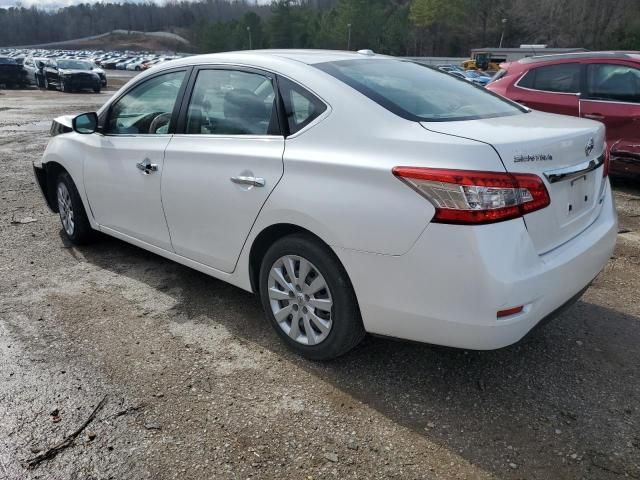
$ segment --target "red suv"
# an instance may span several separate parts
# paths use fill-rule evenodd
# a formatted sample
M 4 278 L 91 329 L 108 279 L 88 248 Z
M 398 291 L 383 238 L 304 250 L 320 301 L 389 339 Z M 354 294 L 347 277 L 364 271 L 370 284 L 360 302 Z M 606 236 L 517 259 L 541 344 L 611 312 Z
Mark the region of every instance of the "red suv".
M 532 109 L 587 118 L 603 122 L 607 129 L 607 138 L 613 160 L 611 168 L 621 172 L 640 174 L 640 53 L 622 52 L 589 52 L 532 57 L 501 65 L 501 70 L 496 74 L 487 88 L 492 91 L 509 98 Z

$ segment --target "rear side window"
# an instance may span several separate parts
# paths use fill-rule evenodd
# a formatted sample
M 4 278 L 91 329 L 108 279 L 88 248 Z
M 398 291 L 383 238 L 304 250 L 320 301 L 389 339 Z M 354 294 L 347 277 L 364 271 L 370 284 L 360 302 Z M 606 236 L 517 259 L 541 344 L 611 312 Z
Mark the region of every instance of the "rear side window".
M 290 134 L 294 134 L 308 125 L 325 111 L 327 107 L 324 103 L 304 88 L 285 78 L 279 77 L 278 82 L 285 109 L 285 113 Z
M 580 64 L 571 63 L 539 67 L 529 70 L 527 74 L 518 82 L 518 86 L 543 91 L 563 93 L 576 93 L 580 92 Z
M 414 62 L 397 59 L 359 59 L 316 64 L 314 66 L 342 81 L 381 106 L 401 117 L 409 120 L 421 122 L 457 121 L 498 117 L 521 114 L 527 112 L 517 105 L 472 84 L 468 80 L 455 78 L 449 74 Z
M 640 103 L 640 70 L 626 65 L 606 64 L 593 64 L 587 66 L 587 98 L 598 100 L 620 101 L 634 103 Z

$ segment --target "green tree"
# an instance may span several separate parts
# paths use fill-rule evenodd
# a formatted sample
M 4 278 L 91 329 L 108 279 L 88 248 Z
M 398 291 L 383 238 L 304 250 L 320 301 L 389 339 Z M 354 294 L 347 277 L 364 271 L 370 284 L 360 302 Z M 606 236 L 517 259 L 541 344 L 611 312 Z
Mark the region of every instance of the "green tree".
M 274 48 L 292 48 L 294 45 L 294 17 L 295 13 L 293 11 L 295 4 L 294 0 L 276 0 L 272 5 L 272 15 L 269 23 L 270 45 Z
M 409 18 L 411 22 L 415 25 L 418 43 L 416 52 L 419 56 L 424 53 L 426 40 L 429 39 L 430 46 L 429 50 L 432 55 L 439 54 L 446 42 L 460 27 L 464 20 L 465 14 L 463 0 L 412 0 L 410 7 Z

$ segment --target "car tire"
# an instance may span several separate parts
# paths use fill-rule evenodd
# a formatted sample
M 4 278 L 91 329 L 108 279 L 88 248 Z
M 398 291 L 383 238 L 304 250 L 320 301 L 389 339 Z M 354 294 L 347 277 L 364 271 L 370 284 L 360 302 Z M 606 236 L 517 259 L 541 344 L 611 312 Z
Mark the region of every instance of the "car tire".
M 47 77 L 45 75 L 44 80 L 44 88 L 48 90 L 52 90 L 53 88 L 53 87 L 50 83 Z
M 65 235 L 72 244 L 77 245 L 83 245 L 89 243 L 94 239 L 95 233 L 90 224 L 83 204 L 76 187 L 73 181 L 68 173 L 62 172 L 58 177 L 56 181 L 54 195 L 63 230 Z
M 94 93 L 99 94 L 101 91 L 101 87 L 99 86 L 95 87 L 94 86 L 93 91 Z
M 278 334 L 292 350 L 311 360 L 331 360 L 348 352 L 362 340 L 365 334 L 355 294 L 347 273 L 331 249 L 310 234 L 294 234 L 279 239 L 267 251 L 261 263 L 259 278 L 259 291 L 263 308 L 268 319 Z M 292 271 L 293 278 L 288 274 Z
M 60 83 L 60 90 L 66 93 L 70 93 L 72 91 L 68 84 L 68 83 L 63 80 Z

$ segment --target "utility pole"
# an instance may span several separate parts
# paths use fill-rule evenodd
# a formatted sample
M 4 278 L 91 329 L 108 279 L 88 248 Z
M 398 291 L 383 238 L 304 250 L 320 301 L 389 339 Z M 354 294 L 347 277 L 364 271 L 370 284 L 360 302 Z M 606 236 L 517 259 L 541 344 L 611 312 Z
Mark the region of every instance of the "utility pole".
M 249 50 L 252 50 L 252 38 L 251 27 L 249 26 L 247 26 L 246 29 L 248 33 L 249 46 Z
M 506 25 L 507 23 L 507 19 L 505 18 L 503 18 L 501 22 L 502 24 L 502 31 L 499 46 L 499 48 L 502 48 L 505 32 Z
M 347 23 L 348 31 L 348 41 L 347 50 L 351 50 L 351 31 L 352 25 L 350 22 L 348 25 Z

